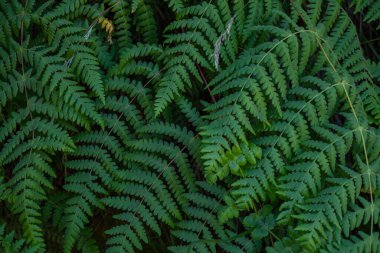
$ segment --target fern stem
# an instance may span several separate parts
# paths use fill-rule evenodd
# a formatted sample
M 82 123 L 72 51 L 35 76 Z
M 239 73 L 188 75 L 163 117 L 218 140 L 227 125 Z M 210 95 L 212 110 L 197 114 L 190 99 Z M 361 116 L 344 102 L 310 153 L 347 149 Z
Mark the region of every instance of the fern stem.
M 361 124 L 359 120 L 355 109 L 346 87 L 344 86 L 347 84 L 342 81 L 345 96 L 349 104 L 350 108 L 357 123 L 360 134 L 364 152 L 365 160 L 367 168 L 367 171 L 369 183 L 370 196 L 371 208 L 371 220 L 370 229 L 371 233 L 370 238 L 370 249 L 372 246 L 373 233 L 374 219 L 374 211 L 373 209 L 374 205 L 372 189 L 371 174 L 371 169 L 370 169 L 368 156 L 366 144 L 363 132 L 363 126 L 361 126 Z M 324 48 L 320 41 L 318 35 L 318 43 L 324 55 L 335 73 L 337 73 L 337 71 L 326 53 Z
M 370 199 L 371 205 L 371 222 L 370 227 L 371 225 L 370 232 L 371 230 L 370 243 L 370 248 L 371 248 L 373 236 L 374 216 L 374 205 L 372 189 L 371 174 L 371 168 L 370 170 L 368 155 L 367 150 L 366 143 L 363 132 L 363 128 L 360 124 L 359 120 L 357 116 L 356 111 L 353 106 L 352 102 L 350 98 L 347 90 L 343 84 L 344 91 L 352 111 L 355 118 L 357 122 L 360 134 L 364 152 L 367 169 L 368 178 L 369 182 Z
M 208 83 L 200 66 L 198 65 L 200 64 L 196 64 L 198 70 L 201 75 L 201 77 L 207 88 L 210 95 L 212 99 L 213 103 L 216 103 L 215 97 L 212 94 L 210 87 L 209 88 Z
M 337 71 L 335 67 L 328 56 L 324 48 L 321 43 L 320 38 L 318 34 L 319 33 L 316 33 L 317 37 L 317 41 L 326 59 L 332 68 L 335 73 L 337 73 Z

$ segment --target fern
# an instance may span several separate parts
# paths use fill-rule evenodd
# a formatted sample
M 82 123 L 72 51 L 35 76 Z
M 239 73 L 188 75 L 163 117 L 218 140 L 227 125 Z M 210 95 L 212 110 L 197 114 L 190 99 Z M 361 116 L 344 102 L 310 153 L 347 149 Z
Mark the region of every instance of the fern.
M 355 1 L 313 0 L 309 1 L 247 0 L 232 1 L 136 0 L 0 1 L 0 252 L 9 252 L 204 252 L 379 252 L 380 132 L 378 21 L 378 0 Z
M 196 182 L 201 192 L 187 194 L 187 198 L 191 203 L 190 207 L 187 210 L 189 218 L 178 223 L 176 229 L 173 230 L 173 235 L 182 241 L 181 245 L 168 247 L 171 252 L 217 252 L 218 247 L 219 248 L 228 252 L 256 252 L 257 245 L 253 242 L 250 242 L 246 236 L 237 234 L 227 225 L 223 225 L 218 219 L 217 215 L 220 211 L 222 206 L 219 200 L 225 192 L 225 189 L 218 187 L 207 185 L 206 182 Z
M 5 234 L 5 228 L 7 227 L 3 223 L 0 227 L 0 236 L 1 242 L 2 242 L 0 246 L 3 252 L 8 253 L 17 253 L 15 252 L 30 253 L 37 252 L 38 247 L 30 247 L 26 246 L 26 244 L 25 240 L 21 239 L 15 239 L 15 231 L 11 231 L 10 233 Z
M 353 1 L 351 4 L 352 7 L 354 7 L 354 11 L 357 13 L 358 12 L 364 12 L 364 21 L 369 23 L 374 22 L 378 22 L 380 19 L 380 15 L 376 11 L 380 6 L 380 2 L 375 0 L 373 1 Z M 378 26 L 375 28 L 379 30 L 380 26 Z
M 187 156 L 177 146 L 159 139 L 151 139 L 145 135 L 151 134 L 169 136 L 188 145 L 193 146 L 197 145 L 195 141 L 194 145 L 188 142 L 192 138 L 187 136 L 187 132 L 174 126 L 166 126 L 161 123 L 155 123 L 155 125 L 148 125 L 137 132 L 146 136 L 142 139 L 134 141 L 128 143 L 131 149 L 130 153 L 125 156 L 131 167 L 128 171 L 125 171 L 124 182 L 115 182 L 113 189 L 118 195 L 109 197 L 103 200 L 106 205 L 122 212 L 113 216 L 116 220 L 126 224 L 116 226 L 105 232 L 111 236 L 107 243 L 110 247 L 108 252 L 134 252 L 135 248 L 142 250 L 142 242 L 148 243 L 145 225 L 155 232 L 161 235 L 160 222 L 173 226 L 175 221 L 182 218 L 180 208 L 186 206 L 186 199 L 182 198 L 184 193 L 194 191 L 194 184 Z M 163 150 L 161 146 L 167 146 Z M 178 167 L 178 173 L 174 168 Z M 176 174 L 181 175 L 180 179 Z M 151 170 L 143 169 L 145 167 Z

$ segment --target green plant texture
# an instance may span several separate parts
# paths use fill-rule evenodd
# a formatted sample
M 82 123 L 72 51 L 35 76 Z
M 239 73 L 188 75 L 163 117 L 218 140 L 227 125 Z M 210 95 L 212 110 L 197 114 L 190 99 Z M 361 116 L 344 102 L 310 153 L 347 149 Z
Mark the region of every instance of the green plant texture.
M 380 0 L 289 0 L 209 0 L 205 1 L 187 0 L 0 0 L 0 252 L 15 253 L 64 252 L 98 253 L 171 252 L 175 253 L 258 252 L 281 253 L 312 252 L 380 252 Z

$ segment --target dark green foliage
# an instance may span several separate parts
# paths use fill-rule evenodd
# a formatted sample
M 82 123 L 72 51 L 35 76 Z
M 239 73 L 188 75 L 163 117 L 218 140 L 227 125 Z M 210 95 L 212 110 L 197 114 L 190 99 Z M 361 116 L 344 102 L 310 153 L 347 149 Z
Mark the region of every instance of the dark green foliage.
M 356 1 L 314 0 L 310 1 L 248 0 L 231 1 L 143 0 L 66 0 L 62 1 L 0 0 L 0 252 L 81 252 L 85 253 L 166 252 L 380 252 L 380 101 L 379 0 Z

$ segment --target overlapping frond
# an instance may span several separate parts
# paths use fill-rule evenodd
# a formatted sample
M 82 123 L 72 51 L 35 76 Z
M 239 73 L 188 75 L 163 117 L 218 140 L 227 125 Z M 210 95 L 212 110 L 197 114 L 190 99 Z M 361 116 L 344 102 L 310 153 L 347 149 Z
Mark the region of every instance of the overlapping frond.
M 206 1 L 166 0 L 77 0 L 43 1 L 0 0 L 0 225 L 0 252 L 58 252 L 107 253 L 158 252 L 380 252 L 378 229 L 380 225 L 380 141 L 379 58 L 378 0 L 344 2 L 331 0 L 287 1 L 272 0 Z

